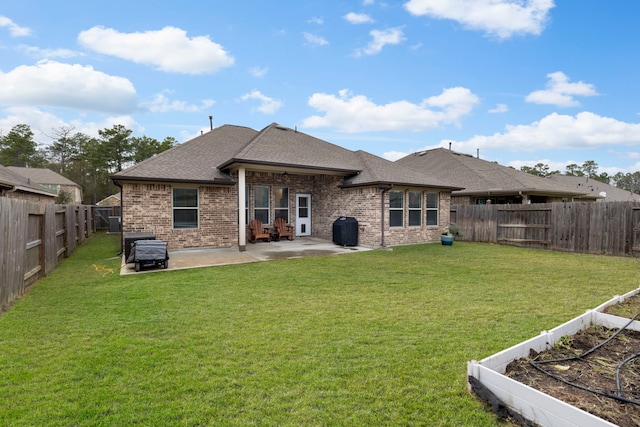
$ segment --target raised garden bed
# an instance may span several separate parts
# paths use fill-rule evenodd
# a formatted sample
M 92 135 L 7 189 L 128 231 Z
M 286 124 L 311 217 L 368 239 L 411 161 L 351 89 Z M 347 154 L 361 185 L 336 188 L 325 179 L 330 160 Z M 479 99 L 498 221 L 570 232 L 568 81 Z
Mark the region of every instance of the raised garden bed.
M 480 361 L 472 361 L 468 363 L 469 388 L 490 404 L 499 415 L 512 418 L 523 425 L 558 426 L 619 426 L 623 427 L 640 425 L 640 359 L 635 358 L 640 352 L 640 322 L 631 319 L 640 309 L 640 288 L 620 297 L 616 297 L 583 315 L 538 336 Z

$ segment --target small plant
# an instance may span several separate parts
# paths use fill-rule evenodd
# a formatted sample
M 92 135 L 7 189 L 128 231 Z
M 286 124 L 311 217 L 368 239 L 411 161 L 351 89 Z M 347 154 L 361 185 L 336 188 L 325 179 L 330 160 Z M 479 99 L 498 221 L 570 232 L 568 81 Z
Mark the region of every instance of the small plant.
M 460 238 L 464 237 L 464 233 L 462 232 L 460 227 L 456 224 L 455 223 L 451 223 L 449 226 L 448 230 L 449 234 L 450 234 L 456 237 L 460 237 Z

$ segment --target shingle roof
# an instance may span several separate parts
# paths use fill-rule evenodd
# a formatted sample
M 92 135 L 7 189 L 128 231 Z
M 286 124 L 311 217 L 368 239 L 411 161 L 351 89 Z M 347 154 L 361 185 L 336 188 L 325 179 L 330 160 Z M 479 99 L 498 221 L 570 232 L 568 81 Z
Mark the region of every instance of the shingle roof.
M 355 186 L 389 184 L 455 189 L 460 187 L 447 183 L 428 174 L 403 167 L 384 159 L 362 151 L 354 152 L 290 128 L 273 123 L 258 132 L 245 127 L 226 125 L 222 126 L 144 161 L 112 176 L 116 180 L 203 182 L 225 184 L 235 184 L 229 170 L 242 165 L 294 170 L 318 171 L 326 173 L 337 173 L 345 176 L 344 186 Z
M 461 187 L 456 186 L 434 177 L 408 167 L 400 167 L 395 163 L 371 154 L 361 150 L 355 152 L 362 163 L 362 169 L 359 174 L 351 177 L 345 180 L 343 186 L 347 186 L 370 185 L 374 184 L 387 185 L 391 184 L 398 185 L 425 187 L 434 187 L 444 189 L 460 189 Z
M 56 197 L 56 193 L 48 190 L 36 183 L 31 182 L 28 178 L 18 174 L 6 167 L 0 165 L 0 186 L 12 189 L 14 188 L 22 191 L 46 195 L 52 197 Z
M 605 183 L 603 183 L 585 176 L 581 177 L 578 176 L 552 175 L 550 179 L 563 185 L 572 187 L 581 192 L 586 193 L 586 198 L 602 199 L 608 201 L 640 201 L 640 195 Z
M 74 186 L 79 187 L 78 184 L 63 176 L 47 168 L 35 168 L 17 167 L 9 166 L 8 169 L 20 175 L 29 179 L 33 182 L 39 184 L 48 184 Z
M 359 170 L 361 166 L 354 152 L 290 128 L 282 126 L 276 123 L 272 123 L 261 131 L 255 138 L 240 151 L 221 165 L 221 168 L 227 167 L 235 163 L 244 163 L 268 165 L 287 166 L 302 168 L 317 169 L 337 171 L 354 172 Z
M 551 180 L 471 156 L 442 148 L 438 148 L 411 154 L 395 162 L 395 163 L 429 173 L 464 188 L 460 191 L 455 191 L 453 195 L 462 195 L 485 194 L 489 192 L 496 194 L 516 194 L 520 191 L 532 194 L 541 194 L 563 196 L 576 196 L 585 193 Z
M 233 184 L 232 176 L 216 167 L 232 157 L 256 136 L 258 132 L 250 128 L 230 125 L 224 125 L 213 130 L 143 161 L 112 176 L 114 180 L 164 181 L 199 182 Z

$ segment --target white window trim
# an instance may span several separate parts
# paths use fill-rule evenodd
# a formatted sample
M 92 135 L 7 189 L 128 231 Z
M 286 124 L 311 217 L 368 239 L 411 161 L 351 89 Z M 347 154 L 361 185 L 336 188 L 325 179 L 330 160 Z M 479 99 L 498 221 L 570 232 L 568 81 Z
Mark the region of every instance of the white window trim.
M 172 228 L 178 230 L 191 230 L 199 228 L 199 221 L 200 217 L 199 212 L 199 189 L 190 187 L 173 187 L 171 195 L 172 209 Z M 174 204 L 174 190 L 196 190 L 196 207 L 176 207 Z M 175 228 L 174 210 L 193 210 L 196 210 L 196 227 L 181 227 Z

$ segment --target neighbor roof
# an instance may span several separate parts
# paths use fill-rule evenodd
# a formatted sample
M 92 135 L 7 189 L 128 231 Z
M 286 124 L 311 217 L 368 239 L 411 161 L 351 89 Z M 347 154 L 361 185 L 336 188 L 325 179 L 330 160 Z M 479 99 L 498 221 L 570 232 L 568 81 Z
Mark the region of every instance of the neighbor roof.
M 115 182 L 124 180 L 197 182 L 223 184 L 236 184 L 229 171 L 239 167 L 262 168 L 277 170 L 334 173 L 346 176 L 343 186 L 355 186 L 389 184 L 457 189 L 461 188 L 421 172 L 401 167 L 391 162 L 363 151 L 354 152 L 290 128 L 273 123 L 259 132 L 245 127 L 225 125 L 175 147 L 112 176 Z
M 442 148 L 438 148 L 414 153 L 396 161 L 395 163 L 437 176 L 442 179 L 464 188 L 463 190 L 453 192 L 454 196 L 498 194 L 516 194 L 520 192 L 537 195 L 547 195 L 571 197 L 585 195 L 583 192 L 548 179 L 477 158 L 473 156 Z
M 550 179 L 561 184 L 575 188 L 579 191 L 587 194 L 585 198 L 594 199 L 600 199 L 608 201 L 640 201 L 640 195 L 634 193 L 590 178 L 586 176 L 575 176 L 559 175 L 551 175 Z
M 39 184 L 48 184 L 74 186 L 79 187 L 78 184 L 52 170 L 45 168 L 33 168 L 8 166 L 8 169 L 20 175 L 29 179 L 33 182 Z
M 55 192 L 46 189 L 40 185 L 32 182 L 28 179 L 4 166 L 0 165 L 0 186 L 11 190 L 15 189 L 20 191 L 38 194 L 53 197 L 57 196 Z

